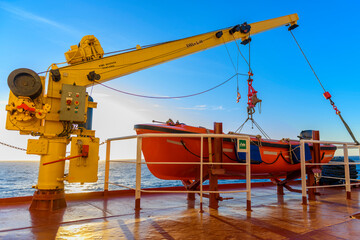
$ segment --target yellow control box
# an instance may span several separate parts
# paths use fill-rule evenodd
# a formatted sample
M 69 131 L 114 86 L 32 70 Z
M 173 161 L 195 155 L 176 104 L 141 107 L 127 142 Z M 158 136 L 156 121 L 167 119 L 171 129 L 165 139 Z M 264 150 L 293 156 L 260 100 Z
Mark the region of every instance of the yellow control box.
M 70 156 L 80 156 L 70 160 L 69 171 L 67 179 L 69 183 L 81 182 L 79 183 L 92 182 L 97 182 L 98 178 L 97 176 L 98 172 L 99 150 L 99 138 L 89 137 L 73 137 L 71 141 L 71 152 Z

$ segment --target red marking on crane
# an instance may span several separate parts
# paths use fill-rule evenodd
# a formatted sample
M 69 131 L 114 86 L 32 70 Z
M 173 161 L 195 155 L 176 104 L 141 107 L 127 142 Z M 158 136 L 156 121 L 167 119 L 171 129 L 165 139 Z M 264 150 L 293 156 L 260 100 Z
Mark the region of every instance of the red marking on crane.
M 20 104 L 22 105 L 17 106 L 17 109 L 23 108 L 23 109 L 31 112 L 35 112 L 37 110 L 34 108 L 32 108 L 27 105 L 24 103 Z

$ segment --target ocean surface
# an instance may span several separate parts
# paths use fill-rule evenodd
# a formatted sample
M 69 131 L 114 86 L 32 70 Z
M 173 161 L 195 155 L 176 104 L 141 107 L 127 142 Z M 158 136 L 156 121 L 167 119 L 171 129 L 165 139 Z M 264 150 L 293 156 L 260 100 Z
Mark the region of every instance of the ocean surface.
M 37 181 L 39 162 L 37 161 L 25 161 L 1 162 L 0 160 L 0 198 L 5 198 L 21 196 L 31 196 L 34 192 L 33 185 L 36 185 Z M 135 187 L 135 164 L 115 162 L 111 162 L 110 167 L 110 182 L 131 187 Z M 94 183 L 76 184 L 72 184 L 66 183 L 65 188 L 66 193 L 102 191 L 104 186 L 104 176 L 105 162 L 100 161 L 99 164 L 98 182 Z M 160 180 L 152 175 L 144 164 L 142 166 L 142 188 L 161 187 L 178 186 L 182 186 L 181 181 Z M 220 180 L 219 183 L 235 183 L 244 182 L 244 180 Z M 109 184 L 109 190 L 119 190 L 125 188 Z M 359 161 L 359 157 L 349 157 L 354 160 Z M 360 165 L 357 165 L 357 170 L 360 175 Z M 255 181 L 267 181 L 265 180 L 252 180 Z

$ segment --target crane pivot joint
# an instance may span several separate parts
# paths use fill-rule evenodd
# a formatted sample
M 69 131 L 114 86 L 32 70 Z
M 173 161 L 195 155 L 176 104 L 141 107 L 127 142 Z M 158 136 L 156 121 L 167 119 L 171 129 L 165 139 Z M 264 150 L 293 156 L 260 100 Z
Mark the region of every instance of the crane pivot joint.
M 235 33 L 236 32 L 240 31 L 240 25 L 239 24 L 233 27 L 233 28 L 229 30 L 229 32 L 231 35 Z
M 288 28 L 288 31 L 290 31 L 300 26 L 298 24 L 294 24 L 292 25 Z
M 234 26 L 233 28 L 229 30 L 229 32 L 231 35 L 235 33 L 235 32 L 239 32 L 245 34 L 250 32 L 251 26 L 247 24 L 247 22 L 242 23 L 244 24 Z
M 240 28 L 240 32 L 243 33 L 249 33 L 251 28 L 251 26 L 246 23 L 248 22 L 243 22 L 245 23 L 241 24 Z
M 223 36 L 223 32 L 222 31 L 218 31 L 215 35 L 218 39 L 219 38 Z
M 61 80 L 61 75 L 59 71 L 59 69 L 54 69 L 50 70 L 50 71 L 52 78 L 52 80 L 55 82 L 57 82 Z
M 91 71 L 87 76 L 88 80 L 91 81 L 100 80 L 101 76 L 100 75 L 95 73 L 95 71 Z
M 251 42 L 252 39 L 250 37 L 246 39 L 241 42 L 242 45 L 246 45 Z

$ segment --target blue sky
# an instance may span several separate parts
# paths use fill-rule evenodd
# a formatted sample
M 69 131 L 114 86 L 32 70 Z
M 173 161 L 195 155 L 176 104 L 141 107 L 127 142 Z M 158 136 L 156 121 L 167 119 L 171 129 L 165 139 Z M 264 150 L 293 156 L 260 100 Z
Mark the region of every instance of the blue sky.
M 0 1 L 0 108 L 0 141 L 24 147 L 29 137 L 5 130 L 5 106 L 8 97 L 7 76 L 16 68 L 30 68 L 37 72 L 44 71 L 51 63 L 64 62 L 64 53 L 86 35 L 95 35 L 106 52 L 187 37 L 245 22 L 255 22 L 298 12 L 300 26 L 294 32 L 321 80 L 357 137 L 360 138 L 358 103 L 360 99 L 359 47 L 358 14 L 360 7 L 359 1 L 348 0 L 340 2 L 336 1 L 147 1 L 78 1 L 52 4 L 47 1 Z M 286 26 L 253 36 L 251 47 L 251 60 L 254 73 L 254 88 L 259 92 L 258 97 L 263 100 L 261 114 L 255 113 L 255 119 L 272 138 L 279 139 L 286 137 L 294 138 L 304 129 L 318 129 L 323 140 L 352 141 L 335 112 L 322 95 L 322 90 L 286 28 Z M 246 77 L 239 77 L 239 83 L 242 99 L 236 104 L 236 81 L 232 81 L 214 91 L 191 98 L 179 100 L 149 100 L 122 95 L 99 86 L 93 88 L 93 95 L 99 106 L 94 112 L 94 128 L 101 140 L 111 137 L 134 134 L 133 125 L 154 120 L 165 121 L 170 118 L 192 125 L 212 128 L 214 121 L 223 122 L 225 131 L 234 131 L 246 118 Z M 174 96 L 185 95 L 205 90 L 223 81 L 235 73 L 224 46 L 219 47 L 151 68 L 107 83 L 115 88 L 140 94 Z M 1 159 L 38 159 L 15 150 L 0 146 Z M 237 56 L 236 46 L 232 43 L 227 45 L 234 60 Z M 239 60 L 239 73 L 247 73 L 245 62 Z M 259 133 L 248 124 L 244 130 L 248 133 Z M 243 52 L 248 55 L 247 47 L 242 47 Z

